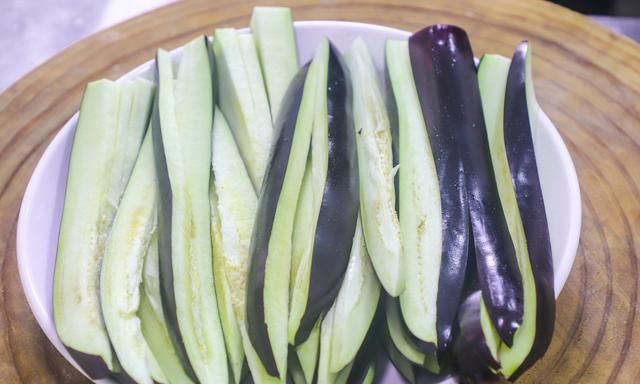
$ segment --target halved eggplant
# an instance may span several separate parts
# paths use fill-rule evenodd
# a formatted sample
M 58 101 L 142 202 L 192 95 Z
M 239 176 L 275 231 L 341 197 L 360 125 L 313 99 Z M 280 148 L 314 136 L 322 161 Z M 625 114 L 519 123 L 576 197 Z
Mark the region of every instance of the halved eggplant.
M 224 28 L 215 30 L 213 42 L 213 48 L 216 64 L 216 76 L 219 92 L 224 96 L 219 98 L 219 105 L 231 128 L 239 149 L 256 191 L 260 190 L 271 150 L 274 130 L 266 92 L 254 40 L 252 34 L 239 34 L 234 28 Z
M 160 291 L 157 231 L 154 231 L 148 248 L 145 257 L 143 269 L 142 290 L 140 294 L 140 302 L 137 313 L 140 323 L 141 330 L 149 348 L 159 365 L 166 380 L 161 382 L 176 383 L 192 383 L 191 379 L 187 376 L 177 355 L 173 345 L 165 322 Z
M 553 288 L 553 266 L 546 215 L 536 162 L 533 137 L 536 127 L 537 105 L 531 75 L 530 50 L 527 43 L 523 42 L 516 49 L 512 61 L 499 56 L 487 55 L 481 61 L 478 73 L 493 164 L 498 180 L 498 187 L 501 198 L 508 205 L 507 223 L 518 252 L 518 267 L 523 278 L 524 300 L 524 319 L 520 329 L 516 332 L 512 348 L 498 342 L 485 322 L 484 327 L 488 343 L 494 345 L 494 354 L 503 366 L 499 372 L 508 378 L 514 379 L 541 357 L 548 347 L 553 331 L 555 316 L 555 298 Z
M 548 223 L 535 152 L 535 135 L 538 131 L 537 116 L 539 108 L 536 99 L 532 76 L 532 67 L 531 48 L 528 42 L 523 42 L 517 47 L 512 59 L 506 90 L 504 123 L 505 139 L 507 146 L 507 156 L 527 244 L 530 266 L 535 284 L 536 306 L 535 335 L 534 344 L 525 360 L 510 378 L 515 378 L 544 355 L 551 342 L 555 321 L 555 301 L 553 261 Z M 526 272 L 526 260 L 519 264 L 523 276 Z M 500 355 L 504 366 L 506 355 Z
M 449 51 L 436 43 L 439 49 L 431 49 L 432 43 L 440 37 L 434 32 L 439 28 L 431 29 L 427 28 L 412 35 L 409 39 L 409 53 L 416 87 L 433 155 L 440 188 L 440 200 L 442 215 L 442 236 L 440 274 L 438 282 L 437 315 L 438 351 L 445 351 L 452 340 L 452 327 L 460 301 L 464 282 L 468 251 L 469 225 L 469 206 L 471 197 L 467 193 L 462 149 L 458 146 L 460 138 L 457 132 L 461 125 L 473 124 L 472 119 L 477 117 L 466 115 L 464 100 L 458 97 L 464 94 L 464 89 L 457 89 L 452 83 L 461 69 L 469 64 L 468 59 L 473 57 L 469 46 L 462 41 L 457 47 L 455 41 L 448 42 L 451 46 Z M 451 52 L 448 58 L 445 52 Z
M 240 330 L 245 318 L 246 278 L 248 272 L 251 235 L 258 199 L 229 127 L 222 113 L 216 108 L 213 127 L 212 163 L 213 175 L 210 194 L 211 206 L 211 227 L 213 246 L 213 259 L 216 290 L 227 351 L 235 382 L 239 382 L 244 359 L 243 343 Z
M 270 374 L 284 374 L 286 370 L 287 340 L 293 340 L 295 345 L 306 339 L 320 316 L 332 303 L 335 298 L 346 267 L 357 216 L 357 170 L 355 160 L 355 146 L 349 111 L 350 94 L 344 71 L 336 53 L 326 39 L 320 45 L 308 71 L 305 67 L 296 78 L 289 91 L 278 124 L 280 131 L 262 190 L 251 248 L 252 255 L 247 296 L 247 320 L 251 339 Z M 306 230 L 306 236 L 301 236 L 301 229 Z M 290 283 L 292 292 L 291 303 L 289 297 Z M 312 228 L 302 226 L 311 223 Z
M 250 248 L 250 265 L 247 283 L 246 310 L 247 331 L 250 341 L 268 373 L 273 376 L 285 377 L 288 346 L 287 340 L 289 304 L 289 278 L 291 262 L 291 243 L 296 205 L 304 173 L 311 135 L 312 126 L 313 100 L 315 96 L 315 81 L 304 81 L 316 72 L 316 65 L 307 65 L 301 69 L 292 82 L 284 99 L 283 106 L 276 125 L 278 132 L 271 159 L 267 167 L 264 184 L 259 199 Z
M 415 338 L 410 332 L 401 314 L 398 300 L 388 296 L 385 302 L 386 324 L 388 334 L 390 341 L 398 351 L 408 360 L 414 364 L 436 374 L 440 373 L 440 367 L 438 359 L 434 351 L 428 352 L 423 351 L 416 342 Z
M 140 303 L 142 276 L 145 255 L 152 240 L 156 225 L 156 203 L 157 187 L 154 166 L 154 159 L 152 138 L 150 129 L 146 134 L 130 179 L 113 222 L 112 229 L 106 242 L 100 281 L 100 299 L 103 318 L 111 343 L 121 365 L 130 377 L 139 383 L 164 382 L 164 374 L 157 372 L 157 363 L 144 338 L 137 313 Z
M 175 74 L 169 53 L 159 49 L 156 60 L 159 80 L 157 103 L 157 116 L 153 125 L 154 149 L 160 196 L 158 211 L 158 231 L 161 293 L 166 321 L 173 343 L 187 373 L 192 379 L 204 382 L 227 382 L 229 378 L 225 346 L 218 311 L 214 285 L 211 238 L 209 192 L 211 157 L 211 134 L 213 119 L 213 88 L 208 41 L 204 36 L 186 44 Z
M 394 96 L 390 107 L 397 111 L 399 138 L 399 211 L 406 284 L 405 289 L 400 296 L 400 303 L 404 319 L 412 333 L 419 339 L 434 346 L 438 344 L 437 321 L 438 317 L 437 304 L 443 246 L 443 215 L 437 171 L 424 120 L 412 71 L 407 41 L 388 40 L 386 44 L 386 55 L 387 69 Z
M 475 242 L 477 269 L 484 300 L 497 331 L 503 341 L 511 346 L 514 334 L 522 322 L 523 312 L 523 300 L 522 279 L 518 268 L 516 251 L 506 223 L 504 205 L 500 198 L 491 161 L 473 53 L 466 31 L 452 25 L 434 25 L 415 33 L 410 40 L 410 50 L 415 75 L 422 91 L 421 101 L 426 114 L 427 126 L 437 126 L 457 139 L 463 161 L 471 225 Z M 451 240 L 466 244 L 466 240 L 458 239 L 458 231 L 451 231 Z M 457 298 L 461 291 L 461 286 L 457 285 Z
M 70 158 L 65 200 L 59 236 L 53 288 L 53 310 L 55 326 L 61 340 L 87 374 L 94 379 L 107 377 L 115 368 L 116 357 L 112 350 L 102 317 L 99 288 L 100 270 L 106 243 L 115 213 L 130 176 L 147 125 L 153 99 L 154 85 L 145 80 L 117 83 L 107 80 L 101 80 L 88 84 L 84 94 Z
M 331 332 L 332 336 L 329 368 L 331 372 L 339 372 L 355 359 L 361 349 L 365 348 L 364 343 L 370 332 L 379 303 L 381 288 L 367 251 L 363 231 L 363 225 L 359 217 L 356 228 L 348 266 L 339 293 L 333 305 L 334 311 L 334 318 Z
M 320 317 L 332 304 L 338 293 L 348 262 L 358 215 L 358 175 L 354 131 L 352 126 L 350 85 L 338 51 L 325 39 L 317 49 L 313 63 L 318 65 L 316 92 L 310 150 L 297 208 L 293 235 L 292 278 L 289 324 L 289 342 L 296 345 L 306 340 Z
M 314 327 L 309 336 L 305 341 L 293 349 L 298 358 L 306 383 L 312 383 L 315 375 L 319 357 L 320 349 L 320 338 L 321 322 L 319 321 L 315 327 Z
M 291 10 L 285 7 L 254 7 L 250 24 L 255 40 L 268 96 L 272 118 L 275 125 L 288 87 L 298 71 L 299 67 L 295 35 L 292 19 Z
M 365 238 L 373 266 L 384 288 L 391 296 L 396 297 L 403 291 L 405 282 L 404 275 L 400 225 L 396 209 L 391 131 L 385 101 L 380 88 L 377 72 L 367 47 L 362 39 L 358 38 L 353 43 L 347 56 L 353 89 L 353 114 L 356 137 L 359 174 L 360 209 Z

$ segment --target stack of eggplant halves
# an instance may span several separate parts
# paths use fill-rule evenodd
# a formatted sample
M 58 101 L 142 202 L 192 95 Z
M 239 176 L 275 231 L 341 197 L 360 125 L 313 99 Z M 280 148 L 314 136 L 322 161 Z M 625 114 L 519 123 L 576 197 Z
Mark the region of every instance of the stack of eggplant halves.
M 511 59 L 486 54 L 477 65 L 466 33 L 456 26 L 429 26 L 405 40 L 386 40 L 384 72 L 375 62 L 364 40 L 357 38 L 342 52 L 327 38 L 320 41 L 311 60 L 300 67 L 291 13 L 287 8 L 259 7 L 254 10 L 250 34 L 230 28 L 216 29 L 212 39 L 200 37 L 185 45 L 179 55 L 158 50 L 152 81 L 141 79 L 115 82 L 104 80 L 88 84 L 82 103 L 70 160 L 54 280 L 54 317 L 58 335 L 79 365 L 91 378 L 143 383 L 314 383 L 435 382 L 449 376 L 472 382 L 517 377 L 544 354 L 552 336 L 555 312 L 552 255 L 534 148 L 538 109 L 532 85 L 530 45 L 521 42 Z

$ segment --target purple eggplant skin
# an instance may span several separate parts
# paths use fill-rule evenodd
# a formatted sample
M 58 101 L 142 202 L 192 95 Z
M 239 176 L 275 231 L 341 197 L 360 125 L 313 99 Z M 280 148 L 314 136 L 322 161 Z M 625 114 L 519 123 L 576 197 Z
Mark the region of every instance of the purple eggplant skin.
M 439 136 L 430 134 L 437 165 L 453 167 L 455 176 L 459 166 L 458 159 L 446 161 L 437 158 L 447 154 L 439 149 L 439 145 L 454 145 L 452 141 L 457 141 L 464 168 L 469 214 L 476 247 L 478 273 L 483 294 L 490 316 L 501 338 L 508 346 L 512 346 L 513 336 L 523 320 L 523 289 L 514 246 L 508 228 L 499 196 L 490 156 L 473 52 L 466 32 L 459 27 L 448 25 L 434 25 L 417 32 L 410 38 L 409 45 L 413 71 L 427 127 L 430 132 L 446 137 L 448 133 L 456 136 L 441 144 Z M 463 239 L 465 220 L 458 216 L 459 226 L 444 231 L 443 242 L 445 251 L 452 247 L 451 243 L 458 244 L 458 252 L 466 251 L 466 238 Z M 448 306 L 460 303 L 451 299 L 451 290 L 443 290 L 443 312 L 449 316 L 456 311 Z M 442 187 L 443 212 L 450 197 L 446 194 L 451 191 Z M 462 289 L 461 284 L 464 279 L 460 279 L 453 292 L 458 299 Z M 456 253 L 452 267 L 457 268 L 455 261 L 465 257 Z M 455 204 L 465 197 L 455 196 Z M 440 299 L 437 316 L 441 318 Z M 453 276 L 460 276 L 464 268 L 456 274 L 452 271 Z M 453 176 L 449 182 L 454 183 L 458 182 Z M 447 264 L 449 257 L 445 254 L 443 258 Z M 451 336 L 443 333 L 444 340 Z
M 409 39 L 409 52 L 414 79 L 422 110 L 438 177 L 442 215 L 442 254 L 438 287 L 436 328 L 438 337 L 437 344 L 439 352 L 447 349 L 452 339 L 452 327 L 460 300 L 466 267 L 469 229 L 468 212 L 468 203 L 463 162 L 459 147 L 457 134 L 461 125 L 472 123 L 473 119 L 482 119 L 482 115 L 476 116 L 476 111 L 466 109 L 467 98 L 465 84 L 455 80 L 455 76 L 466 70 L 466 55 L 470 54 L 473 65 L 473 55 L 467 42 L 461 39 L 452 40 L 448 46 L 441 46 L 437 43 L 448 35 L 459 34 L 458 30 L 447 26 L 433 26 L 414 33 Z
M 314 240 L 307 304 L 295 340 L 296 345 L 306 340 L 321 315 L 331 307 L 338 293 L 347 267 L 357 220 L 359 208 L 358 174 L 355 137 L 351 108 L 351 89 L 346 66 L 342 63 L 339 51 L 330 43 L 328 63 L 327 90 L 328 136 L 328 169 Z
M 257 210 L 250 250 L 251 259 L 247 281 L 246 302 L 246 313 L 247 329 L 250 340 L 268 373 L 273 376 L 279 376 L 268 334 L 265 318 L 264 288 L 265 272 L 270 237 L 280 195 L 288 164 L 299 110 L 309 66 L 308 64 L 301 68 L 290 84 L 284 98 L 276 123 L 277 134 L 270 160 L 265 173 Z
M 507 158 L 525 235 L 536 289 L 536 333 L 533 345 L 528 356 L 511 378 L 516 378 L 528 368 L 545 353 L 550 343 L 554 329 L 555 315 L 554 273 L 548 225 L 532 136 L 532 128 L 529 116 L 530 105 L 527 100 L 526 87 L 526 68 L 529 44 L 525 41 L 517 46 L 510 65 L 505 93 L 504 116 L 504 136 Z
M 497 369 L 501 366 L 493 357 L 486 343 L 484 335 L 482 330 L 480 317 L 481 291 L 478 290 L 467 297 L 461 305 L 458 314 L 458 327 L 459 327 L 453 349 L 459 372 L 461 376 L 461 382 L 481 382 L 494 381 L 498 379 L 497 375 L 492 372 L 490 368 Z
M 101 379 L 107 377 L 109 377 L 112 373 L 102 358 L 98 356 L 81 352 L 73 349 L 67 346 L 65 347 L 74 360 L 91 379 Z

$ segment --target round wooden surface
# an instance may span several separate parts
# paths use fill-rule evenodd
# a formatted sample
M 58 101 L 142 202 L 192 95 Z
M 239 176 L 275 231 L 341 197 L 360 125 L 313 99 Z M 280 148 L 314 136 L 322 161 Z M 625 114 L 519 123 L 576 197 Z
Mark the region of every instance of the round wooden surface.
M 638 304 L 638 264 L 636 248 L 640 246 L 640 121 L 640 46 L 600 27 L 584 17 L 546 2 L 469 0 L 465 1 L 438 0 L 397 2 L 390 0 L 339 1 L 325 0 L 320 3 L 308 1 L 290 1 L 282 4 L 292 7 L 295 19 L 335 19 L 367 22 L 414 30 L 433 23 L 454 23 L 468 30 L 477 57 L 487 51 L 509 56 L 519 40 L 528 39 L 533 43 L 535 84 L 539 102 L 558 128 L 568 146 L 578 171 L 583 201 L 583 226 L 578 254 L 568 282 L 559 298 L 554 340 L 546 355 L 520 382 L 547 383 L 633 383 L 640 380 L 640 324 L 636 320 Z M 84 86 L 89 81 L 105 77 L 114 79 L 153 56 L 157 48 L 174 48 L 201 34 L 210 34 L 215 27 L 248 25 L 254 2 L 202 0 L 180 2 L 147 14 L 94 35 L 64 51 L 19 81 L 0 96 L 0 247 L 5 250 L 0 255 L 0 383 L 70 383 L 86 381 L 54 349 L 39 328 L 28 307 L 18 276 L 15 247 L 15 230 L 21 199 L 33 168 L 53 136 L 78 107 Z

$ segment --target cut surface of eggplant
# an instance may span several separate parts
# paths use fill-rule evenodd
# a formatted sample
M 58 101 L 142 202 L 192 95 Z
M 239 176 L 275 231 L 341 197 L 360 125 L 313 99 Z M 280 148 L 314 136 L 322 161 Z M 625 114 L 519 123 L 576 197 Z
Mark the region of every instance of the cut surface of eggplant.
M 289 320 L 289 341 L 297 344 L 306 339 L 322 314 L 327 311 L 335 299 L 347 267 L 358 216 L 358 178 L 355 136 L 352 124 L 351 107 L 351 92 L 346 70 L 343 66 L 338 51 L 325 39 L 318 48 L 314 61 L 319 66 L 313 123 L 307 183 L 311 183 L 311 204 L 307 214 L 304 206 L 308 184 L 303 183 L 295 224 L 293 244 L 294 260 L 299 260 L 298 265 L 308 266 L 307 270 L 291 271 L 295 284 L 292 289 L 291 302 L 291 314 Z M 303 218 L 301 223 L 297 219 L 310 214 L 311 226 L 306 225 L 308 218 Z M 297 249 L 308 250 L 300 257 L 295 254 Z
M 313 109 L 312 104 L 315 94 L 315 83 L 305 79 L 313 77 L 315 66 L 304 66 L 291 83 L 283 102 L 283 111 L 280 115 L 276 124 L 278 131 L 271 158 L 265 174 L 265 180 L 259 199 L 250 248 L 250 263 L 246 297 L 246 321 L 249 338 L 266 370 L 272 376 L 285 377 L 288 346 L 289 282 L 291 259 L 292 237 L 295 211 L 304 173 L 311 135 Z
M 437 315 L 438 351 L 444 351 L 449 345 L 452 338 L 452 327 L 461 298 L 467 261 L 469 230 L 468 202 L 462 153 L 460 153 L 458 132 L 460 126 L 472 124 L 475 117 L 471 116 L 464 105 L 467 101 L 464 96 L 465 90 L 455 86 L 462 67 L 469 65 L 468 58 L 473 65 L 473 56 L 468 45 L 464 45 L 464 40 L 458 44 L 454 39 L 445 43 L 446 48 L 439 44 L 444 41 L 436 32 L 437 28 L 431 29 L 427 28 L 412 35 L 409 39 L 409 52 L 417 91 L 438 177 L 441 212 L 441 253 L 440 272 L 437 289 Z M 438 48 L 432 48 L 435 40 Z
M 106 377 L 115 367 L 115 356 L 112 351 L 101 313 L 99 288 L 100 270 L 106 240 L 109 234 L 113 218 L 131 173 L 147 125 L 152 103 L 153 84 L 143 80 L 120 83 L 104 80 L 88 84 L 83 97 L 70 160 L 64 207 L 59 235 L 53 287 L 53 315 L 58 336 L 87 374 L 94 379 Z
M 298 357 L 298 360 L 306 382 L 309 383 L 313 383 L 313 379 L 315 375 L 320 351 L 320 338 L 321 322 L 318 322 L 309 335 L 309 337 L 305 341 L 295 348 L 295 352 Z
M 257 208 L 257 196 L 254 190 L 249 176 L 226 120 L 221 111 L 217 110 L 214 116 L 212 158 L 213 178 L 210 191 L 214 271 L 216 278 L 216 289 L 229 359 L 233 370 L 235 381 L 239 382 L 244 358 L 243 345 L 240 329 L 245 320 L 246 280 L 249 263 L 249 250 L 254 219 Z
M 250 24 L 256 43 L 259 58 L 268 96 L 272 119 L 275 125 L 285 95 L 289 85 L 299 69 L 296 41 L 291 12 L 290 8 L 282 7 L 254 7 Z
M 143 267 L 142 290 L 140 294 L 140 302 L 137 313 L 142 333 L 166 380 L 160 382 L 177 383 L 192 383 L 191 379 L 187 376 L 177 355 L 171 340 L 165 321 L 160 290 L 157 231 L 154 232 L 146 253 Z
M 216 79 L 220 96 L 219 105 L 231 128 L 256 191 L 260 190 L 266 166 L 268 162 L 272 144 L 274 130 L 268 101 L 253 36 L 249 34 L 239 34 L 234 28 L 223 28 L 215 30 L 213 42 L 213 48 L 216 64 Z
M 371 260 L 382 285 L 391 296 L 396 297 L 404 290 L 404 276 L 400 225 L 396 209 L 391 131 L 385 101 L 380 88 L 378 76 L 370 54 L 366 45 L 362 39 L 358 38 L 353 43 L 347 56 L 353 89 L 353 114 L 356 137 L 359 172 L 360 209 L 364 233 Z
M 403 317 L 412 334 L 424 342 L 437 345 L 437 302 L 442 250 L 442 214 L 438 178 L 433 154 L 431 148 L 412 71 L 407 41 L 388 40 L 386 44 L 386 57 L 388 74 L 391 82 L 394 98 L 392 103 L 397 111 L 399 138 L 399 210 L 406 284 L 404 292 L 400 296 L 400 304 Z
M 138 383 L 150 383 L 163 380 L 152 376 L 152 371 L 157 365 L 141 331 L 140 320 L 137 315 L 141 293 L 142 274 L 145 256 L 153 239 L 156 225 L 156 200 L 157 190 L 152 139 L 149 130 L 144 140 L 130 179 L 113 222 L 112 228 L 106 243 L 100 279 L 100 297 L 102 313 L 111 344 L 124 371 Z
M 333 372 L 339 372 L 355 359 L 363 344 L 373 322 L 380 297 L 381 288 L 368 255 L 364 237 L 361 219 L 359 218 L 357 224 L 348 265 L 339 293 L 333 305 L 334 309 L 330 359 L 329 369 Z
M 160 197 L 158 209 L 158 232 L 161 293 L 166 321 L 173 343 L 187 373 L 194 381 L 196 377 L 202 382 L 226 382 L 229 378 L 224 340 L 219 317 L 214 285 L 211 239 L 209 189 L 211 161 L 211 134 L 213 119 L 213 87 L 208 42 L 203 36 L 184 46 L 183 54 L 175 74 L 169 53 L 159 49 L 157 59 L 159 84 L 156 108 L 158 117 L 153 124 L 154 149 Z

